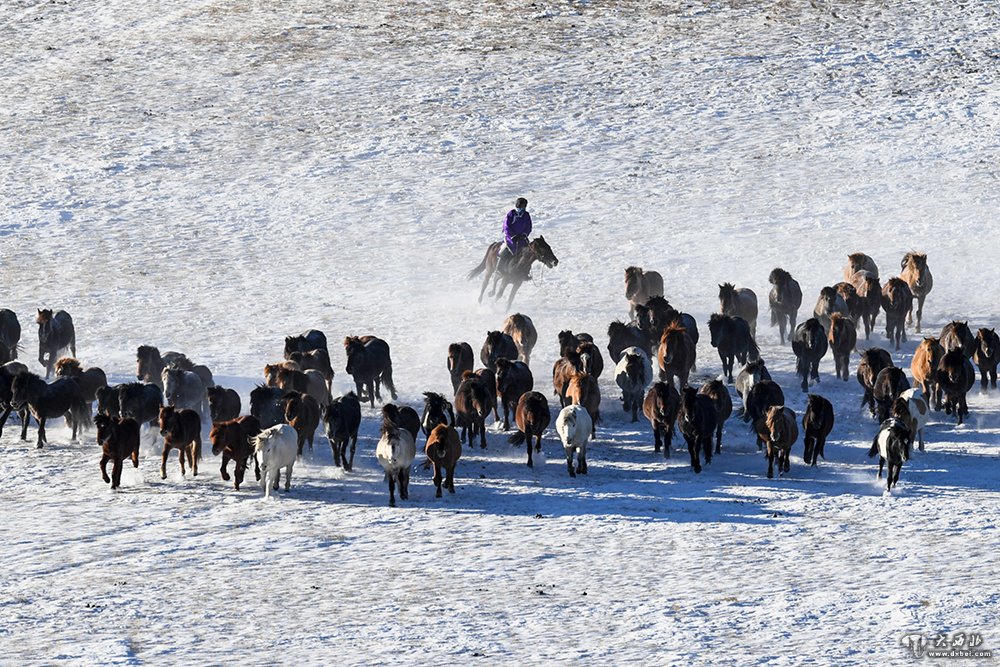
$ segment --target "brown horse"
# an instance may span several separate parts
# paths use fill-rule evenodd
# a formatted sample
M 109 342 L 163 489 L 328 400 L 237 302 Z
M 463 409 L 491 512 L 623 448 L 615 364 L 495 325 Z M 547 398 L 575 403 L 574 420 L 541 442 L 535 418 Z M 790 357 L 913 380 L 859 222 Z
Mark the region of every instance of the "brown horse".
M 895 342 L 895 350 L 900 350 L 900 341 L 906 342 L 905 323 L 906 316 L 912 306 L 913 295 L 907 283 L 897 276 L 888 280 L 882 291 L 882 305 L 886 315 L 886 338 Z
M 488 368 L 494 368 L 495 364 L 498 359 L 518 360 L 519 356 L 517 345 L 512 336 L 505 332 L 494 330 L 487 333 L 486 338 L 480 352 L 480 360 L 483 365 Z
M 625 297 L 628 301 L 630 306 L 630 318 L 635 316 L 637 306 L 646 304 L 650 297 L 658 296 L 662 297 L 664 293 L 664 285 L 662 275 L 655 271 L 646 271 L 636 265 L 625 268 Z
M 290 361 L 285 361 L 272 364 L 265 364 L 264 369 L 264 378 L 266 386 L 274 387 L 278 387 L 278 375 L 282 370 L 293 371 L 300 371 L 302 370 L 298 363 Z
M 51 376 L 56 362 L 62 352 L 68 348 L 71 352 L 71 356 L 76 357 L 76 347 L 75 330 L 72 318 L 69 313 L 63 310 L 38 309 L 36 320 L 38 327 L 39 348 L 38 357 L 39 364 L 46 367 L 46 380 Z
M 856 329 L 860 323 L 864 310 L 864 304 L 856 289 L 853 284 L 846 282 L 839 282 L 833 286 L 836 291 L 844 301 L 847 307 L 849 316 Z
M 944 354 L 944 349 L 938 342 L 937 338 L 925 337 L 918 346 L 914 353 L 911 363 L 911 372 L 914 382 L 921 389 L 929 404 L 933 400 L 935 410 L 941 410 L 941 393 L 937 385 L 937 369 Z
M 944 326 L 938 340 L 946 353 L 956 348 L 961 349 L 966 358 L 971 358 L 975 352 L 976 346 L 975 337 L 972 333 L 967 321 L 966 322 L 952 321 Z
M 201 418 L 197 411 L 186 408 L 176 408 L 172 406 L 160 407 L 159 418 L 160 432 L 164 439 L 161 466 L 161 479 L 166 479 L 166 466 L 170 450 L 176 448 L 179 453 L 179 460 L 182 477 L 185 474 L 185 455 L 195 477 L 198 473 L 198 462 L 201 458 Z
M 733 411 L 733 407 L 732 400 L 727 387 L 725 383 L 717 379 L 704 383 L 698 391 L 699 394 L 707 396 L 712 399 L 715 406 L 717 419 L 716 424 L 716 439 L 715 454 L 721 454 L 722 431 L 725 421 L 730 417 Z
M 495 278 L 490 296 L 496 296 L 497 301 L 501 298 L 508 285 L 512 287 L 506 307 L 510 308 L 516 294 L 522 284 L 531 279 L 531 267 L 536 262 L 540 262 L 551 269 L 558 265 L 558 260 L 542 235 L 530 241 L 516 256 L 511 259 L 504 273 L 497 271 L 500 249 L 504 242 L 493 242 L 488 248 L 482 262 L 467 275 L 467 279 L 471 280 L 481 273 L 485 272 L 481 290 L 478 300 L 481 304 L 491 277 Z
M 685 327 L 676 323 L 669 326 L 663 332 L 657 352 L 657 358 L 660 374 L 660 379 L 672 384 L 674 376 L 678 377 L 679 388 L 681 389 L 687 386 L 690 372 L 694 362 L 696 353 L 694 344 Z
M 124 460 L 131 459 L 135 468 L 139 467 L 140 436 L 138 423 L 130 418 L 117 418 L 104 415 L 97 415 L 94 421 L 97 427 L 97 442 L 102 448 L 102 455 L 100 465 L 103 480 L 107 483 L 111 483 L 111 490 L 119 489 Z M 113 464 L 111 478 L 107 473 L 107 464 L 110 460 Z
M 473 438 L 479 433 L 482 448 L 486 448 L 485 427 L 485 419 L 490 411 L 490 393 L 481 377 L 472 371 L 466 371 L 454 399 L 454 407 L 456 415 L 456 424 L 462 428 L 462 438 L 466 440 L 469 447 L 473 446 Z M 496 393 L 493 389 L 492 400 L 496 401 Z
M 231 478 L 227 470 L 228 462 L 235 461 L 235 473 L 234 488 L 238 491 L 243 481 L 250 457 L 254 458 L 256 478 L 258 482 L 261 476 L 259 465 L 252 440 L 261 432 L 260 423 L 255 417 L 248 415 L 229 420 L 220 421 L 213 424 L 210 434 L 213 456 L 223 455 L 220 470 L 221 476 L 224 481 L 229 481 Z
M 97 390 L 108 386 L 107 376 L 101 368 L 95 367 L 84 369 L 77 359 L 70 357 L 63 357 L 56 362 L 55 369 L 55 377 L 68 377 L 75 378 L 79 384 L 83 399 L 87 405 L 85 416 L 85 424 L 89 424 L 93 403 L 97 398 Z
M 680 395 L 672 385 L 664 382 L 656 382 L 648 391 L 643 402 L 643 413 L 650 422 L 654 437 L 654 451 L 659 452 L 662 445 L 664 458 L 669 458 L 675 424 L 680 402 Z
M 804 461 L 807 465 L 816 466 L 819 457 L 825 458 L 825 441 L 832 429 L 835 421 L 833 406 L 828 400 L 821 396 L 809 393 L 807 407 L 803 419 L 804 445 Z
M 850 317 L 850 313 L 847 304 L 843 298 L 833 286 L 826 286 L 821 289 L 819 297 L 814 307 L 813 316 L 822 326 L 825 332 L 830 331 L 830 319 L 833 313 L 838 313 L 845 317 Z
M 976 348 L 972 358 L 979 367 L 981 378 L 981 389 L 986 392 L 988 377 L 990 386 L 995 389 L 997 385 L 997 367 L 1000 362 L 1000 339 L 993 329 L 980 328 L 977 333 L 976 340 Z
M 530 366 L 530 355 L 537 341 L 537 332 L 531 319 L 527 316 L 520 313 L 514 313 L 506 318 L 501 328 L 502 332 L 508 334 L 514 341 L 518 354 L 517 358 Z
M 915 331 L 920 334 L 923 307 L 926 296 L 933 289 L 933 277 L 927 265 L 927 255 L 922 253 L 908 252 L 901 261 L 901 271 L 900 276 L 909 286 L 913 296 L 917 301 L 916 324 Z M 907 315 L 907 323 L 913 323 L 912 303 Z
M 858 252 L 849 255 L 847 264 L 844 270 L 844 280 L 850 282 L 859 271 L 866 271 L 877 280 L 879 280 L 879 273 L 877 265 L 871 257 L 863 253 Z
M 319 372 L 322 376 L 327 386 L 328 391 L 332 386 L 332 381 L 335 376 L 330 360 L 329 354 L 326 349 L 316 349 L 307 351 L 295 351 L 289 354 L 289 361 L 297 364 L 302 371 L 314 370 Z
M 453 387 L 453 391 L 457 392 L 458 388 L 462 381 L 462 378 L 465 372 L 473 370 L 474 366 L 474 360 L 473 351 L 470 345 L 466 342 L 457 342 L 449 345 L 448 352 L 448 361 L 447 363 Z
M 558 338 L 560 349 L 560 357 L 564 354 L 566 350 L 577 350 L 580 343 L 585 342 L 594 343 L 593 338 L 590 334 L 584 333 L 575 334 L 569 330 L 559 331 Z
M 867 406 L 874 417 L 876 409 L 873 391 L 876 379 L 880 371 L 885 368 L 894 366 L 890 353 L 882 348 L 873 347 L 865 350 L 861 353 L 859 362 L 856 371 L 856 377 L 863 389 L 862 406 Z
M 570 380 L 567 390 L 567 396 L 570 405 L 581 405 L 586 409 L 591 418 L 592 424 L 592 437 L 596 437 L 596 427 L 600 420 L 600 408 L 601 396 L 597 379 L 586 373 L 576 373 Z
M 636 325 L 623 323 L 616 320 L 610 324 L 607 332 L 609 339 L 609 343 L 607 347 L 611 361 L 616 364 L 620 359 L 622 351 L 629 347 L 638 347 L 652 357 L 652 346 L 646 333 Z
M 506 431 L 510 429 L 510 414 L 516 412 L 517 403 L 523 394 L 533 389 L 533 376 L 528 366 L 522 362 L 501 358 L 495 362 L 497 392 L 504 411 L 503 430 Z
M 498 409 L 499 405 L 499 398 L 497 390 L 497 381 L 495 371 L 489 368 L 479 368 L 474 371 L 474 373 L 487 391 L 488 395 L 487 400 L 494 417 L 494 422 L 499 422 L 500 418 Z
M 719 290 L 720 312 L 724 315 L 743 318 L 750 327 L 752 337 L 756 340 L 756 325 L 758 312 L 757 297 L 755 293 L 748 288 L 737 288 L 731 283 L 719 284 Z
M 861 319 L 865 328 L 865 339 L 869 339 L 871 332 L 874 331 L 876 319 L 881 310 L 881 287 L 877 278 L 865 271 L 859 271 L 854 277 L 852 283 L 861 302 Z
M 392 377 L 392 364 L 388 342 L 373 336 L 356 337 L 350 336 L 344 339 L 344 346 L 347 359 L 346 371 L 354 380 L 358 397 L 363 401 L 368 400 L 373 409 L 376 397 L 381 401 L 380 386 L 384 383 L 394 401 L 398 398 Z
M 289 390 L 282 399 L 287 423 L 295 429 L 298 436 L 298 455 L 301 456 L 304 444 L 308 441 L 309 449 L 312 450 L 314 441 L 315 432 L 320 423 L 321 411 L 318 403 L 311 395 Z
M 784 406 L 772 406 L 768 411 L 758 432 L 758 436 L 766 442 L 768 463 L 768 478 L 773 478 L 773 470 L 775 459 L 777 457 L 779 476 L 790 471 L 790 452 L 791 448 L 798 437 L 798 428 L 795 414 L 791 409 Z
M 532 438 L 535 439 L 534 452 L 541 452 L 541 445 L 542 435 L 551 422 L 551 415 L 545 396 L 539 392 L 531 391 L 525 393 L 519 398 L 515 412 L 515 422 L 519 430 L 508 439 L 511 444 L 518 445 L 527 442 L 527 467 L 533 467 Z
M 831 327 L 828 335 L 829 345 L 834 358 L 836 376 L 847 382 L 849 376 L 849 361 L 851 353 L 855 347 L 857 339 L 856 325 L 850 320 L 835 312 L 831 317 Z
M 802 303 L 802 293 L 798 282 L 794 280 L 788 272 L 780 268 L 774 268 L 769 276 L 769 282 L 773 285 L 769 295 L 769 303 L 771 318 L 771 326 L 778 326 L 781 345 L 785 344 L 787 331 L 789 339 L 796 326 L 797 313 Z
M 573 350 L 569 350 L 554 363 L 553 368 L 553 383 L 555 394 L 559 397 L 560 403 L 560 407 L 565 407 L 567 403 L 566 393 L 570 380 L 576 373 L 581 371 L 581 367 L 579 354 Z
M 235 390 L 216 385 L 207 390 L 207 395 L 209 406 L 209 411 L 212 423 L 227 421 L 237 418 L 240 414 L 242 407 L 240 396 Z
M 455 428 L 451 425 L 439 424 L 429 434 L 425 448 L 425 453 L 433 467 L 433 479 L 436 489 L 436 497 L 442 497 L 442 486 L 448 489 L 450 493 L 455 493 L 454 476 L 455 467 L 462 453 L 461 441 Z M 446 476 L 442 482 L 442 470 Z

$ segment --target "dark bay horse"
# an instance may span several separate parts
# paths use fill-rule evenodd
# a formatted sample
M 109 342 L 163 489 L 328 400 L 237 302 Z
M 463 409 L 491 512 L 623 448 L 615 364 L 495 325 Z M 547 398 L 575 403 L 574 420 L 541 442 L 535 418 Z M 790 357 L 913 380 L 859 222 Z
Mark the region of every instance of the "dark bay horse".
M 532 451 L 541 452 L 541 445 L 542 435 L 551 422 L 551 416 L 547 401 L 544 395 L 535 391 L 528 391 L 521 395 L 518 401 L 515 412 L 515 422 L 519 431 L 509 437 L 510 444 L 519 445 L 526 442 L 527 456 L 527 467 L 533 467 L 533 456 Z M 534 446 L 531 439 L 535 439 Z
M 711 345 L 717 349 L 723 368 L 723 372 L 730 384 L 734 381 L 733 372 L 735 361 L 739 361 L 741 365 L 746 363 L 748 358 L 755 359 L 759 357 L 759 349 L 752 336 L 749 325 L 746 321 L 739 317 L 733 317 L 715 313 L 710 316 L 709 327 L 711 338 Z
M 117 418 L 99 414 L 94 420 L 97 427 L 97 442 L 102 448 L 102 457 L 100 463 L 103 481 L 110 483 L 113 490 L 119 488 L 124 459 L 128 459 L 132 461 L 134 468 L 139 468 L 140 431 L 138 423 L 130 418 Z M 108 461 L 112 462 L 112 473 L 110 478 L 107 473 L 107 465 Z
M 643 413 L 650 422 L 654 437 L 654 451 L 659 451 L 663 446 L 663 454 L 665 458 L 669 458 L 675 423 L 680 404 L 680 395 L 671 383 L 657 382 L 648 390 L 643 402 Z
M 516 293 L 522 284 L 531 279 L 530 268 L 537 260 L 551 269 L 558 265 L 558 260 L 542 235 L 534 239 L 512 259 L 503 273 L 496 271 L 502 242 L 493 242 L 488 248 L 482 262 L 467 275 L 468 281 L 485 271 L 483 282 L 478 301 L 481 303 L 491 277 L 495 278 L 490 296 L 495 296 L 499 301 L 508 285 L 513 286 L 506 305 L 509 309 Z
M 646 304 L 649 298 L 656 296 L 662 297 L 664 293 L 664 285 L 662 275 L 655 271 L 648 271 L 636 266 L 630 266 L 625 269 L 625 296 L 630 305 L 630 315 L 634 318 L 637 306 Z
M 76 440 L 78 431 L 85 423 L 87 407 L 78 382 L 73 378 L 61 378 L 48 385 L 40 376 L 24 371 L 15 376 L 12 383 L 11 407 L 19 412 L 26 407 L 38 422 L 37 448 L 42 448 L 47 442 L 45 429 L 46 421 L 51 418 L 65 416 L 67 423 L 72 429 L 72 440 Z M 22 433 L 26 432 L 26 427 L 22 427 Z
M 890 353 L 883 348 L 873 347 L 865 350 L 861 353 L 859 362 L 856 371 L 856 376 L 863 390 L 862 406 L 867 405 L 872 415 L 876 415 L 876 407 L 873 392 L 878 374 L 885 368 L 894 366 Z
M 808 382 L 810 377 L 819 383 L 819 362 L 827 353 L 829 346 L 825 330 L 819 320 L 814 317 L 798 325 L 794 333 L 792 343 L 792 348 L 797 360 L 796 367 L 796 372 L 801 378 L 801 386 L 803 393 L 808 392 Z
M 818 457 L 825 458 L 824 450 L 826 439 L 832 430 L 835 421 L 834 410 L 830 401 L 823 397 L 815 394 L 809 394 L 807 406 L 803 419 L 804 443 L 804 461 L 807 465 L 816 466 Z
M 392 376 L 392 364 L 388 342 L 373 336 L 363 337 L 345 337 L 344 344 L 347 359 L 346 372 L 353 377 L 356 387 L 356 392 L 360 399 L 369 401 L 373 409 L 376 397 L 381 401 L 380 385 L 384 383 L 394 401 L 397 397 Z
M 15 313 L 8 309 L 0 309 L 0 364 L 6 363 L 13 360 L 17 359 L 18 348 L 21 332 L 21 328 Z
M 213 456 L 222 455 L 222 462 L 220 468 L 221 478 L 228 482 L 231 478 L 227 471 L 229 461 L 235 461 L 235 478 L 234 487 L 238 491 L 243 481 L 250 457 L 254 458 L 257 481 L 261 478 L 259 464 L 256 458 L 252 441 L 261 431 L 259 421 L 254 417 L 248 415 L 229 420 L 214 422 L 210 434 Z
M 1000 337 L 995 333 L 995 329 L 979 328 L 976 337 L 976 349 L 973 355 L 973 359 L 978 366 L 981 374 L 981 389 L 986 392 L 988 381 L 994 390 L 997 386 L 997 367 L 1000 362 Z
M 769 282 L 773 285 L 769 295 L 769 303 L 771 318 L 771 326 L 778 326 L 781 345 L 785 344 L 786 332 L 790 335 L 795 330 L 797 314 L 802 302 L 802 293 L 798 282 L 786 271 L 780 268 L 774 268 L 769 276 Z
M 52 375 L 56 363 L 63 350 L 70 349 L 72 357 L 76 357 L 76 347 L 75 332 L 72 317 L 64 310 L 38 309 L 36 320 L 38 327 L 39 347 L 38 360 L 40 364 L 46 368 L 46 380 Z
M 882 305 L 886 315 L 886 338 L 895 342 L 895 350 L 899 350 L 901 341 L 906 342 L 905 323 L 906 316 L 912 307 L 913 295 L 907 283 L 899 278 L 895 277 L 888 280 L 882 291 Z
M 448 352 L 448 369 L 450 374 L 454 392 L 457 392 L 458 388 L 462 381 L 465 371 L 471 371 L 474 367 L 474 360 L 473 351 L 470 345 L 466 342 L 457 342 L 449 345 Z
M 341 467 L 346 471 L 352 471 L 361 419 L 360 401 L 353 391 L 343 396 L 333 399 L 324 414 L 324 420 L 327 436 L 333 453 L 335 465 Z M 350 459 L 347 454 L 348 443 L 350 446 Z

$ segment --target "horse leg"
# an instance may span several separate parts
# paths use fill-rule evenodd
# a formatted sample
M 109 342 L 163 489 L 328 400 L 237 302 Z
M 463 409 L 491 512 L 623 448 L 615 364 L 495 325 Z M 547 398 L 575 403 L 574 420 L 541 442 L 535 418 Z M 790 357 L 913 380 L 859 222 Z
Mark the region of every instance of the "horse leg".
M 565 448 L 567 467 L 568 473 L 570 477 L 575 478 L 576 474 L 575 469 L 573 463 L 573 455 L 574 447 L 570 446 Z
M 478 430 L 480 435 L 481 449 L 485 449 L 487 445 L 486 441 L 485 432 L 485 419 L 478 422 Z M 471 446 L 471 437 L 470 439 L 470 448 Z
M 803 440 L 804 449 L 803 460 L 806 465 L 812 465 L 813 451 L 815 445 L 815 439 L 812 435 L 805 434 Z
M 991 388 L 997 388 L 997 366 L 994 364 L 990 371 L 990 382 Z
M 118 489 L 120 486 L 120 482 L 123 465 L 123 460 L 119 458 L 116 458 L 113 464 L 111 489 Z
M 773 478 L 773 466 L 775 455 L 775 448 L 772 443 L 769 442 L 767 447 L 768 469 L 767 475 L 768 479 Z
M 585 446 L 578 447 L 577 466 L 577 473 L 586 475 L 588 471 L 586 457 L 586 450 Z
M 259 464 L 259 461 L 257 457 L 256 450 L 253 455 L 254 459 L 255 477 L 258 482 L 261 480 L 261 472 Z
M 699 459 L 698 447 L 698 443 L 696 439 L 684 435 L 687 441 L 690 459 L 691 459 L 691 463 L 695 473 L 701 473 L 701 467 Z
M 103 480 L 106 484 L 112 482 L 107 473 L 106 468 L 108 462 L 111 458 L 106 454 L 104 454 L 101 459 L 100 463 L 100 467 L 102 475 Z
M 295 464 L 290 462 L 285 469 L 285 491 L 292 491 L 292 468 Z M 280 471 L 278 470 L 280 478 Z
M 885 465 L 885 460 L 880 454 L 879 461 L 879 467 L 877 475 L 877 479 L 881 479 L 884 465 Z
M 478 302 L 482 304 L 483 297 L 486 291 L 493 273 L 487 266 L 487 268 L 483 280 L 480 294 L 478 298 Z
M 170 448 L 165 439 L 164 442 L 162 454 L 161 467 L 161 479 L 166 479 L 167 476 L 166 471 L 166 467 L 168 459 Z
M 917 303 L 916 323 L 915 332 L 919 334 L 921 331 L 922 314 L 923 306 L 926 296 L 925 294 L 918 297 L 917 298 L 918 305 Z
M 42 416 L 38 421 L 39 424 L 38 431 L 37 443 L 36 448 L 43 448 L 44 444 L 47 444 L 47 437 L 45 433 L 45 427 L 46 417 Z
M 368 395 L 370 402 L 371 407 L 374 409 L 375 405 L 374 382 L 371 378 L 365 382 L 365 386 L 368 392 Z
M 706 465 L 711 463 L 713 450 L 712 433 L 710 432 L 707 434 L 702 436 L 702 448 L 704 455 Z
M 988 371 L 983 363 L 978 363 L 978 365 L 981 377 L 981 391 L 986 393 L 988 386 Z
M 527 467 L 533 468 L 533 451 L 530 440 L 527 443 Z
M 661 451 L 661 447 L 662 445 L 660 431 L 658 425 L 654 423 L 652 428 L 654 439 L 654 452 L 658 452 Z
M 513 282 L 511 290 L 507 303 L 507 309 L 510 309 L 515 296 L 522 282 Z
M 449 466 L 446 471 L 446 476 L 445 485 L 448 489 L 450 493 L 455 494 L 454 477 L 455 461 L 453 460 Z
M 191 447 L 191 459 L 190 464 L 192 468 L 192 472 L 193 476 L 197 476 L 198 472 L 198 462 L 201 457 L 201 439 L 200 433 L 196 435 Z
M 507 400 L 504 400 L 503 403 L 504 416 L 503 423 L 503 430 L 507 432 L 510 428 L 509 422 L 509 418 L 510 406 Z
M 715 454 L 721 454 L 721 445 L 723 425 L 720 421 L 717 427 L 716 432 L 716 441 Z
M 221 466 L 220 469 L 221 476 L 224 481 L 230 481 L 230 476 L 227 471 L 227 466 L 230 460 L 228 454 L 223 453 Z M 237 471 L 239 467 L 237 463 Z M 238 481 L 237 483 L 237 489 L 238 487 Z
M 13 409 L 13 407 L 8 404 L 5 408 L 2 414 L 0 414 L 0 436 L 2 436 L 3 428 L 9 416 Z
M 242 484 L 247 466 L 245 460 L 237 461 L 234 473 L 235 475 L 235 479 L 234 484 L 235 490 L 239 490 L 240 485 Z

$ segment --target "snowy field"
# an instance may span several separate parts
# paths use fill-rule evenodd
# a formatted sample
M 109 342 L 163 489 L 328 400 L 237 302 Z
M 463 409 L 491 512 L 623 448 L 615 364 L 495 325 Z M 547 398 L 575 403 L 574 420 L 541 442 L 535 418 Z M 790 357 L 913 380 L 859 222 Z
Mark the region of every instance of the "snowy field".
M 974 327 L 998 324 L 996 245 L 1000 51 L 992 2 L 332 2 L 213 0 L 162 3 L 12 0 L 0 6 L 0 301 L 21 317 L 23 358 L 38 372 L 33 314 L 38 307 L 64 308 L 75 317 L 79 358 L 123 382 L 133 375 L 138 344 L 183 351 L 247 398 L 265 363 L 280 359 L 284 336 L 317 327 L 329 336 L 338 392 L 351 388 L 340 342 L 345 335 L 374 334 L 390 342 L 400 401 L 418 407 L 423 391 L 450 393 L 446 345 L 464 339 L 476 350 L 507 314 L 500 305 L 477 305 L 478 284 L 464 282 L 519 194 L 561 262 L 522 288 L 515 304 L 540 330 L 533 362 L 536 389 L 549 393 L 558 330 L 589 331 L 604 350 L 608 322 L 627 318 L 621 270 L 632 263 L 661 271 L 670 302 L 696 316 L 702 331 L 696 383 L 721 372 L 705 325 L 723 280 L 755 289 L 762 305 L 758 334 L 764 356 L 797 414 L 804 408 L 790 351 L 767 325 L 767 273 L 781 265 L 801 282 L 808 313 L 821 287 L 839 281 L 848 252 L 870 253 L 888 278 L 910 248 L 927 252 L 936 283 L 925 308 L 925 333 L 959 317 Z M 291 492 L 265 503 L 254 483 L 237 492 L 221 479 L 207 447 L 198 478 L 180 479 L 175 456 L 161 482 L 156 449 L 147 445 L 139 471 L 126 468 L 120 493 L 101 482 L 93 432 L 75 443 L 58 427 L 40 452 L 9 423 L 0 441 L 1 664 L 498 664 L 873 665 L 912 661 L 899 639 L 909 633 L 981 632 L 985 648 L 1000 650 L 998 573 L 1000 492 L 1000 398 L 973 390 L 965 427 L 938 413 L 890 497 L 865 454 L 877 425 L 860 410 L 854 355 L 849 383 L 834 381 L 832 357 L 823 360 L 819 387 L 838 411 L 825 462 L 807 469 L 795 444 L 790 475 L 771 480 L 744 424 L 728 422 L 721 455 L 697 477 L 679 449 L 668 462 L 653 452 L 649 427 L 622 416 L 609 370 L 602 379 L 604 421 L 590 452 L 590 475 L 569 480 L 554 431 L 545 438 L 545 463 L 528 470 L 523 452 L 493 430 L 486 451 L 465 451 L 453 495 L 436 500 L 428 471 L 414 470 L 410 499 L 391 510 L 374 451 L 377 412 L 366 408 L 355 473 L 339 472 L 323 436 L 296 468 Z M 917 336 L 893 357 L 907 372 Z

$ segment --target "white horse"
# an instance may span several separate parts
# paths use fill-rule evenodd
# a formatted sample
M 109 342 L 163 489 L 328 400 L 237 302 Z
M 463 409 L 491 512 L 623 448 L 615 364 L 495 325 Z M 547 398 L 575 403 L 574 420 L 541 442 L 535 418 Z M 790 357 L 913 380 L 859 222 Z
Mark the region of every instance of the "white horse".
M 262 431 L 254 440 L 255 448 L 255 453 L 260 455 L 261 484 L 265 497 L 269 497 L 271 488 L 277 489 L 279 484 L 281 468 L 286 468 L 285 491 L 289 491 L 292 472 L 298 453 L 298 434 L 294 428 L 286 424 L 279 424 Z
M 615 369 L 615 381 L 622 390 L 623 409 L 632 414 L 632 422 L 638 421 L 637 412 L 641 407 L 646 389 L 653 380 L 651 361 L 645 352 L 637 347 L 633 346 L 624 349 Z
M 905 421 L 910 429 L 910 438 L 909 445 L 912 449 L 913 439 L 918 439 L 920 451 L 924 451 L 923 430 L 928 420 L 929 414 L 929 407 L 927 399 L 919 388 L 911 388 L 901 393 L 898 399 L 906 402 L 906 415 L 898 414 L 893 409 L 893 416 Z
M 383 421 L 382 434 L 376 448 L 376 458 L 385 471 L 389 486 L 389 506 L 396 506 L 395 495 L 395 485 L 398 480 L 400 492 L 400 498 L 404 500 L 408 499 L 408 485 L 411 467 L 416 455 L 416 448 L 414 439 L 411 433 L 405 429 L 401 429 L 388 421 Z
M 570 476 L 575 478 L 577 473 L 587 474 L 586 452 L 588 443 L 593 429 L 590 414 L 583 405 L 570 405 L 561 410 L 556 421 L 556 429 L 565 450 L 568 470 Z M 572 462 L 574 450 L 577 454 L 577 466 L 575 470 Z

